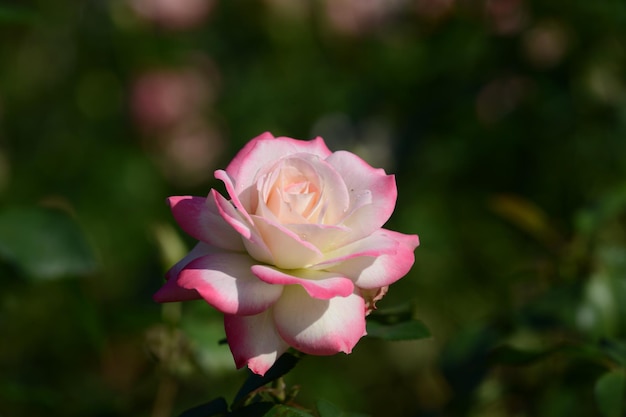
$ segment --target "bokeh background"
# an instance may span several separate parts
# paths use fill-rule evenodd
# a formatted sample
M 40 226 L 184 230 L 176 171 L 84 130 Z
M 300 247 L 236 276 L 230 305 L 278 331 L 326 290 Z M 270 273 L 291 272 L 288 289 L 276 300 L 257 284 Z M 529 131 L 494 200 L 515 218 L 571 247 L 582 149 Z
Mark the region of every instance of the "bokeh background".
M 175 226 L 164 199 L 171 195 L 206 195 L 214 185 L 213 170 L 224 167 L 242 145 L 263 131 L 303 139 L 323 136 L 331 149 L 347 149 L 398 176 L 399 200 L 388 228 L 421 235 L 414 268 L 379 305 L 383 310 L 405 306 L 431 329 L 432 339 L 392 342 L 364 338 L 350 356 L 308 357 L 287 377 L 287 384 L 301 386 L 296 402 L 312 410 L 320 397 L 345 410 L 376 416 L 514 416 L 620 416 L 626 356 L 626 3 L 621 1 L 461 0 L 127 0 L 27 1 L 1 2 L 0 8 L 0 416 L 170 416 L 221 395 L 231 401 L 246 372 L 235 371 L 228 347 L 217 342 L 224 337 L 220 316 L 203 302 L 159 306 L 150 298 L 163 281 L 163 273 L 194 243 Z

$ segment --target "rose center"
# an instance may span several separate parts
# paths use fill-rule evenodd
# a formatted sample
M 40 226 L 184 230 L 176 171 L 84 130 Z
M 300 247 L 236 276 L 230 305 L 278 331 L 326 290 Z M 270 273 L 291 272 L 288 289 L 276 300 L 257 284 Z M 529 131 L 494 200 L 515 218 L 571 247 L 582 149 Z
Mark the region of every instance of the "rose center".
M 311 216 L 317 211 L 321 193 L 317 176 L 305 165 L 294 163 L 294 161 L 284 160 L 279 163 L 269 174 L 266 178 L 262 193 L 266 205 L 274 214 L 278 219 L 288 222 L 296 221 L 296 218 L 310 220 Z

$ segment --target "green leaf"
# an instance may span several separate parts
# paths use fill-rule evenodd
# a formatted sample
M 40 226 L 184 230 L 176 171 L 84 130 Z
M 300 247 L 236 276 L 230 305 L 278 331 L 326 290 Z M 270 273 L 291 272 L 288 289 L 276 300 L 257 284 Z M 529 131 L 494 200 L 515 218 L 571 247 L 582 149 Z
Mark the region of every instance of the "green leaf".
M 601 412 L 604 417 L 619 417 L 623 415 L 624 407 L 624 398 L 626 398 L 626 374 L 624 369 L 618 369 L 606 373 L 597 380 L 595 387 L 595 395 L 598 406 Z
M 338 407 L 331 403 L 325 400 L 320 400 L 317 402 L 317 406 L 318 412 L 320 417 L 367 417 L 367 415 L 358 413 L 353 413 L 345 412 L 341 411 Z
M 183 412 L 179 417 L 204 417 L 219 416 L 223 416 L 227 415 L 228 411 L 228 406 L 226 401 L 222 396 L 209 402 L 192 408 Z
M 412 320 L 387 325 L 378 322 L 370 321 L 367 322 L 367 332 L 369 336 L 383 339 L 396 341 L 401 340 L 416 340 L 431 337 L 431 334 L 427 327 L 419 320 L 412 319 Z
M 36 207 L 10 208 L 0 211 L 0 257 L 16 266 L 30 278 L 34 280 L 45 280 L 71 276 L 77 276 L 92 273 L 96 270 L 96 263 L 92 252 L 82 232 L 76 222 L 67 214 L 59 210 Z

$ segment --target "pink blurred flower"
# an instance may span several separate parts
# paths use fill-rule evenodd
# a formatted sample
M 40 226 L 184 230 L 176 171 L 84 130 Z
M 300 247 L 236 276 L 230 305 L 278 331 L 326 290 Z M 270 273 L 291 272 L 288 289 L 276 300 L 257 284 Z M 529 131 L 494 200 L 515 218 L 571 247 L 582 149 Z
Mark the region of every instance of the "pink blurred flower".
M 350 353 L 365 332 L 365 317 L 387 290 L 387 286 L 404 276 L 414 264 L 414 251 L 419 243 L 417 235 L 408 235 L 382 228 L 394 210 L 397 194 L 394 176 L 372 167 L 355 155 L 346 151 L 330 152 L 322 138 L 302 141 L 265 133 L 249 142 L 225 169 L 215 171 L 215 177 L 224 182 L 229 199 L 212 189 L 207 197 L 170 197 L 169 202 L 175 219 L 183 230 L 200 241 L 191 252 L 167 273 L 168 281 L 154 296 L 158 302 L 181 301 L 202 298 L 225 315 L 226 336 L 238 368 L 247 365 L 255 373 L 263 375 L 289 346 L 312 355 L 329 355 L 341 352 Z
M 190 114 L 198 114 L 198 108 L 205 104 L 212 90 L 207 79 L 200 72 L 193 69 L 187 69 L 173 70 L 161 69 L 145 73 L 138 77 L 132 87 L 131 96 L 131 111 L 136 122 L 141 129 L 148 132 L 161 130 L 178 124 Z
M 211 119 L 211 107 L 218 95 L 220 80 L 219 71 L 209 57 L 199 54 L 190 57 L 190 63 L 180 68 L 162 68 L 149 70 L 137 76 L 132 85 L 130 99 L 130 110 L 134 121 L 141 134 L 139 138 L 143 147 L 153 158 L 168 180 L 181 186 L 194 186 L 211 179 L 215 161 L 220 157 L 223 147 L 223 141 L 219 129 Z
M 130 0 L 131 6 L 138 15 L 147 20 L 167 29 L 176 30 L 180 30 L 192 28 L 202 24 L 214 6 L 215 0 Z

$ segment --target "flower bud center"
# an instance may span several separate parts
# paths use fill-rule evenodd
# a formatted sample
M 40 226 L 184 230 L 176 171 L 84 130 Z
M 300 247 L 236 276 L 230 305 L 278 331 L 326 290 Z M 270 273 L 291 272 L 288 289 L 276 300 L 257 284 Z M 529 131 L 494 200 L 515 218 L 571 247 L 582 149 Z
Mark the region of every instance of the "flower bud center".
M 305 161 L 294 158 L 281 160 L 262 178 L 261 197 L 266 205 L 279 220 L 286 222 L 295 222 L 304 220 L 311 221 L 316 221 L 319 216 L 321 191 L 318 177 L 313 168 Z

